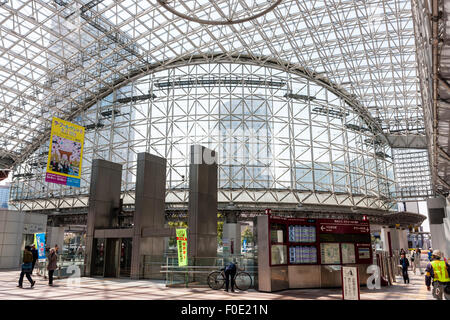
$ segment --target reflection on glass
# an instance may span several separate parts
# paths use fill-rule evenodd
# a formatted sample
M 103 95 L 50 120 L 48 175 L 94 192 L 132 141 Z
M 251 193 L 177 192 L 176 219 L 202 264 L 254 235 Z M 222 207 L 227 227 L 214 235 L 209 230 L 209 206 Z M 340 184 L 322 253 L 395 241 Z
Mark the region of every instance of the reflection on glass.
M 271 223 L 271 230 L 270 234 L 271 238 L 271 243 L 283 243 L 287 241 L 285 241 L 285 237 L 286 231 L 285 233 L 286 226 L 282 224 Z
M 343 264 L 352 263 L 356 263 L 355 250 L 355 245 L 351 243 L 343 243 L 341 244 L 342 258 L 342 262 Z
M 271 248 L 271 263 L 272 265 L 285 264 L 287 263 L 287 249 L 286 245 L 272 245 Z
M 92 275 L 103 276 L 104 274 L 104 266 L 105 244 L 105 239 L 94 239 L 94 251 L 93 258 L 92 271 Z
M 340 264 L 340 254 L 339 243 L 322 243 L 321 246 L 321 260 L 322 264 Z
M 131 272 L 131 263 L 132 243 L 132 239 L 130 238 L 123 238 L 121 242 L 120 261 L 120 276 L 125 277 L 129 277 Z

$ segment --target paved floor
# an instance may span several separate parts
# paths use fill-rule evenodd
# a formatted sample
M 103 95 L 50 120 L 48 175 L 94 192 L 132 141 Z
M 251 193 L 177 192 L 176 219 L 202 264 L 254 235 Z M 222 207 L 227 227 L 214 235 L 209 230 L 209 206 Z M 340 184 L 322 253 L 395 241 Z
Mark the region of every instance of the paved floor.
M 227 293 L 223 291 L 218 291 L 207 288 L 166 288 L 164 282 L 159 281 L 116 279 L 81 278 L 79 287 L 69 283 L 67 279 L 54 281 L 55 287 L 49 287 L 46 280 L 39 276 L 33 275 L 36 285 L 31 289 L 28 280 L 24 279 L 23 289 L 17 287 L 19 271 L 0 271 L 0 300 L 17 299 L 47 299 L 70 300 L 109 300 L 118 299 L 123 300 L 127 299 L 140 300 L 172 300 L 176 299 L 187 300 L 293 300 L 313 300 L 317 299 L 324 300 L 341 300 L 341 289 L 309 289 L 289 290 L 273 293 L 264 293 L 251 290 L 244 292 Z M 361 300 L 429 300 L 433 299 L 424 284 L 423 276 L 414 275 L 410 272 L 411 283 L 404 285 L 401 277 L 397 277 L 397 283 L 390 287 L 383 287 L 379 290 L 370 290 L 361 287 Z

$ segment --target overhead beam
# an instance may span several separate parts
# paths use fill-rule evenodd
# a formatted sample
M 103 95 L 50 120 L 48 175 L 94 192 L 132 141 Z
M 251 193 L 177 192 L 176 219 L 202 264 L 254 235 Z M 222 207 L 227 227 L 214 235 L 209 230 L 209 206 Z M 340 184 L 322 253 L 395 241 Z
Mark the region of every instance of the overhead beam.
M 426 136 L 427 135 L 398 135 L 388 134 L 386 139 L 390 142 L 389 143 L 392 148 L 405 149 L 427 149 L 428 145 L 428 140 Z

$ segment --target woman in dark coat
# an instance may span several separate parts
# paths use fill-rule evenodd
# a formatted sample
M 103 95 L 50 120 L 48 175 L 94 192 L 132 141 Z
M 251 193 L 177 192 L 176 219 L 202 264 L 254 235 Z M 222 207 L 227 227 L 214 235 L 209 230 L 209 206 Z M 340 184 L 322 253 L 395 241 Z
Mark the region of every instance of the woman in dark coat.
M 55 249 L 53 248 L 51 248 L 48 257 L 48 264 L 47 269 L 49 273 L 49 285 L 52 286 L 53 286 L 53 276 L 54 272 L 57 268 L 57 254 Z
M 22 269 L 19 280 L 18 287 L 22 288 L 24 274 L 27 278 L 31 284 L 32 289 L 34 287 L 35 283 L 31 277 L 31 276 L 33 257 L 30 246 L 26 245 L 25 248 L 23 256 L 23 260 Z
M 409 261 L 406 257 L 406 254 L 404 253 L 401 255 L 400 264 L 402 267 L 402 272 L 405 285 L 407 282 L 409 285 L 409 277 L 408 273 Z

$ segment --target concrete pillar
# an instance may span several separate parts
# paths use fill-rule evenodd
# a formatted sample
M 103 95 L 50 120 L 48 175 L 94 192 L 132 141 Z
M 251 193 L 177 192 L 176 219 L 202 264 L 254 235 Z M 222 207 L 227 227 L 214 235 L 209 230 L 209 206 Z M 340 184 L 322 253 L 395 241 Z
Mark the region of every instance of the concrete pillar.
M 189 199 L 188 222 L 188 252 L 189 258 L 216 257 L 217 253 L 217 170 L 216 152 L 199 145 L 193 145 L 191 148 L 191 159 L 189 177 Z
M 391 254 L 393 254 L 395 249 L 394 250 L 395 244 L 395 232 L 392 231 L 396 229 L 386 227 L 382 227 L 380 233 L 380 238 L 382 243 L 382 247 L 383 251 L 390 252 L 390 250 L 392 250 Z M 389 239 L 390 237 L 390 241 L 391 245 L 389 245 Z
M 420 214 L 419 209 L 418 203 L 417 201 L 414 201 L 410 202 L 406 202 L 406 211 L 416 213 Z
M 400 249 L 403 248 L 407 253 L 408 251 L 408 230 L 403 228 L 399 229 L 401 230 L 397 230 L 398 232 L 399 241 L 399 245 Z
M 21 253 L 24 249 L 23 242 L 24 216 L 21 212 L 4 210 L 0 210 L 0 268 L 18 268 L 21 264 Z
M 63 227 L 56 227 L 48 226 L 47 229 L 47 241 L 46 246 L 50 248 L 54 248 L 56 244 L 58 245 L 59 249 L 59 254 L 63 254 L 64 242 L 64 234 L 65 228 Z
M 390 235 L 392 254 L 399 252 L 402 247 L 406 252 L 408 248 L 407 230 L 397 229 L 394 227 L 382 227 L 380 234 L 381 239 L 383 247 L 383 251 L 389 252 L 389 241 L 388 232 Z
M 143 228 L 163 229 L 165 222 L 165 200 L 166 168 L 166 159 L 146 153 L 139 153 L 137 164 L 136 191 L 134 221 L 134 230 L 132 248 L 131 278 L 138 279 L 141 275 L 141 262 L 144 255 L 150 256 L 151 261 L 162 261 L 165 241 L 163 237 L 142 237 L 142 232 Z M 150 270 L 151 278 L 161 278 L 160 268 L 155 263 L 154 270 Z
M 445 257 L 450 257 L 450 222 L 449 213 L 450 205 L 449 200 L 442 197 L 438 197 L 436 198 L 431 198 L 427 199 L 428 215 L 430 228 L 432 248 L 441 250 L 443 252 Z
M 92 165 L 88 214 L 87 221 L 85 271 L 86 276 L 90 276 L 91 272 L 91 265 L 93 250 L 94 233 L 96 228 L 113 228 L 118 226 L 118 216 L 120 204 L 121 187 L 122 165 L 104 160 L 100 159 L 94 159 Z
M 235 213 L 227 213 L 225 217 L 225 221 L 223 227 L 223 241 L 224 245 L 223 252 L 224 257 L 227 256 L 236 256 L 241 254 L 241 224 L 237 221 L 237 217 Z

